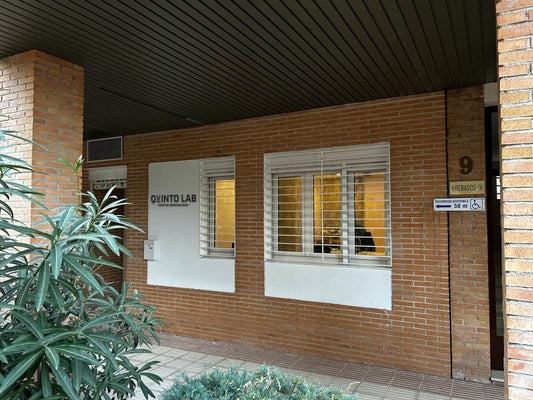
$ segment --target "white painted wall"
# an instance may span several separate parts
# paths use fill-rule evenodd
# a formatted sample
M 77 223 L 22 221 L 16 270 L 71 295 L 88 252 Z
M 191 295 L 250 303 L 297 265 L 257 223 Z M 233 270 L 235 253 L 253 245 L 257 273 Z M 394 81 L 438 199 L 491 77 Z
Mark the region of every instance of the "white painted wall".
M 155 261 L 148 261 L 147 284 L 226 292 L 235 292 L 235 286 L 234 259 L 223 259 L 207 257 L 200 257 L 200 206 L 199 202 L 200 180 L 200 160 L 192 160 L 149 164 L 148 227 L 148 239 L 159 241 L 160 259 Z M 182 206 L 161 206 L 151 201 L 151 195 L 177 194 L 181 196 L 196 195 L 196 202 L 188 202 L 186 206 L 181 202 Z
M 392 306 L 392 282 L 390 269 L 382 268 L 347 267 L 327 265 L 299 264 L 275 262 L 265 262 L 265 295 L 273 297 L 355 306 L 391 310 Z

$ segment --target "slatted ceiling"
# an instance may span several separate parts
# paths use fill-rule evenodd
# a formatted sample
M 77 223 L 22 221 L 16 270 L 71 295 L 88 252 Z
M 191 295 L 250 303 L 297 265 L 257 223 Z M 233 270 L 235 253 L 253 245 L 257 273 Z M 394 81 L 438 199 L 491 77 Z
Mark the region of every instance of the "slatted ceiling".
M 365 26 L 369 26 L 369 24 L 375 24 L 374 30 L 376 31 L 376 39 L 381 40 L 378 44 L 379 49 L 385 53 L 385 57 L 389 61 L 393 60 L 397 62 L 394 67 L 394 73 L 403 75 L 403 80 L 408 94 L 415 93 L 423 90 L 416 75 L 416 71 L 412 70 L 412 66 L 406 54 L 398 37 L 396 37 L 396 33 L 391 25 L 387 15 L 380 2 L 365 2 L 368 13 L 368 18 L 365 22 Z M 406 38 L 401 39 L 406 40 Z
M 140 29 L 149 31 L 153 28 L 157 35 L 158 42 L 164 43 L 166 47 L 159 49 L 161 53 L 167 54 L 172 58 L 170 63 L 183 64 L 182 76 L 185 78 L 192 75 L 195 81 L 205 86 L 206 96 L 221 96 L 224 91 L 221 86 L 221 82 L 225 82 L 229 91 L 233 95 L 237 95 L 244 87 L 243 82 L 232 77 L 238 74 L 230 69 L 230 65 L 220 53 L 211 56 L 212 51 L 210 47 L 205 44 L 205 40 L 201 41 L 191 40 L 190 42 L 182 39 L 185 34 L 181 27 L 185 25 L 180 21 L 175 21 L 174 25 L 164 19 L 159 17 L 147 8 L 142 9 L 140 5 L 129 2 L 126 6 L 135 6 L 135 12 L 144 14 L 138 18 L 148 17 L 150 20 L 143 20 L 133 25 Z M 175 76 L 168 79 L 176 79 Z M 174 34 L 171 29 L 176 30 Z
M 346 79 L 344 66 L 334 57 L 332 52 L 336 51 L 335 47 L 324 33 L 323 28 L 309 15 L 308 10 L 304 9 L 296 2 L 286 2 L 286 6 L 289 11 L 286 16 L 286 18 L 291 27 L 295 30 L 298 40 L 297 44 L 317 65 L 322 71 L 322 77 L 326 84 L 337 93 L 340 98 L 339 103 L 344 103 L 352 101 L 359 101 L 367 95 L 360 85 Z
M 439 38 L 442 43 L 450 43 L 453 45 L 442 45 L 445 53 L 445 64 L 450 71 L 451 81 L 451 85 L 455 86 L 463 80 L 463 74 L 461 70 L 455 43 L 456 38 L 454 37 L 451 16 L 449 13 L 447 5 L 445 1 L 432 2 L 433 13 L 436 17 L 435 20 L 439 34 Z
M 468 40 L 469 46 L 466 50 L 466 54 L 469 54 L 469 49 L 471 47 L 470 58 L 472 65 L 472 74 L 473 72 L 472 80 L 476 76 L 483 75 L 482 52 L 482 46 L 478 46 L 474 49 L 471 44 L 474 43 L 483 43 L 480 30 L 472 29 L 468 26 Z M 472 23 L 472 26 L 481 26 L 482 20 L 483 7 L 475 7 L 475 2 L 467 2 L 465 5 L 465 11 L 468 16 L 468 24 Z
M 258 22 L 256 34 L 262 38 L 268 38 L 276 53 L 276 59 L 280 61 L 285 71 L 291 72 L 291 76 L 298 87 L 298 91 L 305 93 L 312 107 L 318 104 L 337 103 L 342 103 L 342 98 L 337 90 L 331 90 L 331 86 L 326 81 L 327 73 L 314 61 L 317 59 L 303 51 L 306 46 L 304 40 L 282 16 L 288 16 L 289 11 L 285 9 L 285 5 L 281 4 L 279 9 L 270 3 L 243 2 L 242 7 L 249 10 L 250 14 L 254 12 L 262 17 Z M 292 71 L 288 70 L 288 65 L 292 65 Z
M 103 122 L 98 126 L 90 127 L 94 132 L 95 137 L 101 137 L 106 135 L 106 133 L 118 135 L 125 133 L 139 133 L 143 132 L 142 128 L 144 124 L 144 119 L 149 118 L 154 121 L 155 130 L 165 130 L 167 126 L 174 126 L 177 128 L 182 128 L 196 126 L 196 124 L 180 119 L 159 111 L 151 109 L 125 99 L 117 99 L 113 97 L 107 99 L 100 97 L 96 99 L 90 95 L 85 98 L 92 108 L 89 111 L 99 115 L 99 120 Z M 111 93 L 107 96 L 113 96 Z
M 418 19 L 414 20 L 412 25 L 408 25 L 406 18 L 396 2 L 391 2 L 389 6 L 385 11 L 392 26 L 397 36 L 403 38 L 400 42 L 403 49 L 403 52 L 415 71 L 420 84 L 424 91 L 430 91 L 434 86 L 431 81 L 429 71 L 421 57 L 420 50 L 415 42 L 415 36 L 423 38 L 423 36 L 420 31 L 416 31 Z
M 415 4 L 415 3 L 408 1 L 403 1 L 398 3 L 399 11 L 405 22 L 405 27 L 410 33 L 412 46 L 414 46 L 419 56 L 419 61 L 422 65 L 425 74 L 429 80 L 429 87 L 437 87 L 442 86 L 442 81 L 440 75 L 437 73 L 428 73 L 428 71 L 437 71 L 438 67 L 433 57 L 431 47 L 430 47 L 422 26 L 422 22 L 419 17 Z M 434 28 L 434 24 L 430 21 L 431 24 Z
M 215 43 L 214 48 L 224 49 L 229 65 L 235 68 L 246 68 L 236 72 L 236 76 L 241 82 L 249 75 L 262 85 L 262 93 L 268 96 L 269 103 L 265 102 L 264 95 L 262 101 L 264 105 L 281 109 L 296 103 L 305 106 L 311 106 L 306 96 L 301 95 L 301 88 L 293 83 L 295 77 L 285 76 L 278 66 L 280 60 L 276 60 L 276 63 L 271 63 L 269 59 L 268 48 L 262 48 L 247 38 L 257 33 L 246 31 L 237 36 L 231 31 L 239 31 L 239 20 L 229 23 L 215 13 L 211 17 L 216 24 L 213 32 L 209 32 L 211 40 Z M 256 91 L 252 90 L 254 81 L 250 81 L 247 85 L 245 95 L 254 96 Z M 281 81 L 284 85 L 283 90 L 277 89 L 274 84 Z M 198 3 L 192 3 L 191 6 L 202 6 Z M 249 60 L 243 65 L 242 60 Z M 202 12 L 210 12 L 208 9 Z
M 349 59 L 352 54 L 351 62 L 356 72 L 352 75 L 360 81 L 367 82 L 370 87 L 374 90 L 373 96 L 377 98 L 390 97 L 393 91 L 390 84 L 378 68 L 376 68 L 375 62 L 368 56 L 368 52 L 360 43 L 356 36 L 354 36 L 349 24 L 346 19 L 347 16 L 334 5 L 326 8 L 324 4 L 317 4 L 329 20 L 331 28 L 334 32 L 334 39 L 337 43 L 344 56 Z M 370 77 L 367 81 L 363 77 Z M 371 71 L 378 72 L 372 75 Z
M 316 21 L 317 29 L 317 38 L 322 44 L 324 49 L 331 49 L 329 52 L 331 58 L 336 60 L 338 67 L 333 63 L 336 69 L 347 83 L 348 83 L 366 98 L 378 98 L 386 95 L 378 81 L 362 63 L 357 55 L 339 32 L 338 27 L 342 27 L 343 23 L 334 8 L 325 3 L 319 3 L 315 4 L 310 4 L 308 11 L 311 18 Z M 353 95 L 346 100 L 353 101 Z M 362 79 L 360 78 L 367 75 L 368 79 Z
M 316 81 L 305 82 L 300 78 L 308 76 L 309 72 L 300 69 L 301 62 L 288 52 L 281 54 L 279 50 L 284 49 L 280 42 L 273 44 L 273 38 L 268 29 L 262 27 L 260 23 L 253 23 L 254 30 L 224 7 L 224 3 L 210 3 L 209 11 L 200 3 L 194 3 L 195 7 L 201 8 L 201 12 L 210 13 L 209 17 L 218 24 L 228 27 L 220 33 L 228 43 L 233 43 L 239 46 L 237 50 L 256 64 L 250 66 L 259 72 L 258 80 L 263 81 L 277 91 L 276 96 L 285 96 L 298 97 L 313 108 L 314 102 L 308 100 L 311 94 L 311 99 L 319 99 L 321 92 L 315 91 Z M 247 15 L 242 9 L 234 8 L 233 12 L 243 18 Z M 331 101 L 341 101 L 335 91 L 330 94 L 337 97 Z M 320 79 L 319 75 L 315 76 Z
M 111 31 L 103 32 L 97 37 L 100 41 L 105 43 L 107 34 L 119 40 L 128 40 L 129 46 L 117 61 L 122 63 L 123 68 L 128 71 L 127 65 L 132 63 L 135 68 L 136 64 L 143 69 L 133 70 L 137 77 L 142 76 L 143 79 L 129 80 L 129 88 L 135 90 L 136 85 L 142 85 L 153 88 L 161 85 L 161 81 L 167 80 L 169 82 L 176 80 L 176 76 L 184 77 L 178 81 L 185 84 L 180 91 L 184 103 L 187 104 L 187 97 L 192 91 L 192 95 L 211 96 L 216 94 L 213 89 L 218 81 L 214 79 L 210 82 L 204 83 L 205 77 L 197 75 L 203 64 L 201 59 L 197 61 L 200 68 L 194 69 L 195 64 L 183 66 L 182 60 L 189 60 L 189 54 L 182 53 L 178 55 L 171 47 L 162 47 L 160 35 L 155 37 L 156 44 L 152 45 L 149 41 L 150 37 L 144 34 L 138 34 L 140 24 L 130 20 L 131 24 L 120 25 L 116 27 L 117 32 Z M 166 96 L 175 96 L 175 93 L 169 93 L 168 89 L 173 86 L 158 87 L 157 95 L 160 99 Z M 115 26 L 111 23 L 100 18 L 101 26 Z M 135 29 L 135 34 L 128 32 L 128 29 Z M 113 48 L 118 47 L 119 43 L 112 43 Z M 145 72 L 152 67 L 153 74 Z M 121 31 L 121 36 L 116 35 Z
M 484 69 L 484 74 L 479 76 L 484 76 L 488 82 L 493 82 L 497 80 L 497 69 L 495 65 L 497 57 L 497 55 L 495 33 L 496 20 L 494 7 L 494 3 L 490 2 L 482 2 L 481 8 L 483 11 L 481 24 L 479 28 L 481 37 L 483 41 L 481 44 L 477 42 L 472 42 L 473 49 L 477 49 L 477 53 L 473 53 L 481 58 Z M 487 60 L 493 60 L 494 62 L 487 62 Z M 476 29 L 474 26 L 472 29 Z
M 323 59 L 323 68 L 326 73 L 327 84 L 336 88 L 338 94 L 342 97 L 340 102 L 348 102 L 350 98 L 364 98 L 369 96 L 367 90 L 356 81 L 346 74 L 345 60 L 327 31 L 329 27 L 328 21 L 324 18 L 322 13 L 317 12 L 316 7 L 315 10 L 311 1 L 308 5 L 306 9 L 302 9 L 297 2 L 287 2 L 287 8 L 291 10 L 291 15 L 300 22 L 294 25 L 300 36 L 304 41 L 303 48 L 311 48 L 315 54 Z
M 269 0 L 197 0 L 192 2 L 147 0 L 73 2 L 69 0 L 2 0 L 0 4 L 0 58 L 32 49 L 37 49 L 83 66 L 85 70 L 85 136 L 122 133 L 126 134 L 195 126 L 177 115 L 207 123 L 213 123 L 402 95 L 482 84 L 496 79 L 495 5 L 493 0 L 303 0 L 299 1 Z M 102 91 L 102 85 L 160 109 L 160 110 Z
M 215 25 L 212 40 L 220 47 L 225 49 L 232 57 L 230 61 L 233 66 L 237 68 L 240 66 L 243 70 L 238 72 L 238 76 L 244 74 L 243 78 L 250 77 L 254 79 L 256 84 L 261 85 L 268 96 L 272 106 L 277 107 L 281 104 L 286 107 L 296 102 L 301 104 L 312 105 L 307 101 L 307 97 L 302 95 L 302 87 L 294 83 L 298 79 L 298 75 L 292 75 L 286 71 L 283 65 L 284 60 L 281 56 L 276 59 L 276 49 L 269 43 L 261 39 L 259 32 L 253 30 L 239 19 L 229 12 L 222 4 L 210 3 L 208 7 L 200 3 L 192 3 L 191 7 L 195 7 L 212 21 Z M 282 83 L 285 90 L 278 89 Z M 256 29 L 261 29 L 259 24 Z M 255 83 L 251 79 L 250 84 Z
M 425 52 L 421 52 L 424 60 L 426 62 L 432 78 L 437 80 L 434 87 L 452 87 L 452 82 L 450 72 L 447 66 L 447 62 L 443 47 L 436 44 L 441 42 L 433 11 L 429 2 L 419 2 L 415 2 L 415 7 L 416 18 L 419 22 L 421 27 L 417 42 L 420 46 L 420 43 L 427 43 L 429 53 Z M 426 18 L 421 18 L 418 16 L 426 16 Z M 409 26 L 413 25 L 408 21 Z M 404 13 L 404 15 L 409 15 L 409 13 Z
M 361 23 L 360 31 L 356 32 L 357 36 L 361 35 L 362 31 L 368 35 L 371 46 L 376 48 L 384 62 L 388 67 L 390 76 L 394 78 L 393 83 L 395 86 L 397 95 L 415 92 L 409 82 L 408 77 L 391 50 L 383 33 L 375 23 L 373 17 L 370 13 L 364 1 L 358 1 L 356 6 L 351 6 L 355 9 L 353 11 Z
M 469 55 L 472 63 L 473 79 L 478 76 L 484 76 L 484 52 L 490 53 L 491 57 L 495 57 L 495 51 L 490 50 L 496 48 L 496 42 L 493 40 L 491 47 L 490 45 L 486 48 L 482 45 L 473 45 L 477 43 L 484 43 L 484 38 L 482 35 L 482 30 L 474 28 L 477 26 L 483 26 L 484 20 L 484 15 L 486 12 L 486 8 L 483 4 L 479 7 L 475 7 L 475 5 L 467 2 L 465 5 L 465 10 L 468 16 L 467 18 L 469 39 L 470 48 L 466 50 Z M 491 23 L 495 24 L 495 20 Z
M 116 67 L 114 72 L 119 78 L 118 82 L 124 82 L 120 84 L 124 87 L 129 83 L 133 93 L 139 92 L 139 85 L 147 86 L 152 88 L 162 83 L 158 79 L 167 79 L 170 81 L 176 78 L 174 74 L 165 74 L 165 71 L 157 67 L 166 63 L 171 66 L 174 60 L 167 60 L 157 59 L 158 63 L 155 64 L 154 69 L 157 74 L 158 81 L 150 82 L 150 78 L 156 78 L 155 75 L 146 74 L 141 70 L 132 70 L 137 75 L 132 75 L 128 76 L 123 74 L 130 70 L 126 67 L 130 64 L 135 65 L 134 61 L 132 61 L 132 55 L 124 52 L 118 52 L 112 65 Z M 136 43 L 146 43 L 146 41 L 130 36 L 131 42 L 133 49 L 127 49 L 130 54 L 134 50 L 135 59 L 142 67 L 142 60 L 150 60 L 150 55 L 143 54 L 140 46 Z M 102 52 L 109 51 L 109 57 L 114 47 L 109 47 L 107 37 L 114 37 L 112 32 L 104 29 L 101 31 L 99 30 L 95 38 L 98 42 L 104 44 L 98 50 Z M 167 86 L 158 87 L 158 94 L 160 100 L 163 95 Z M 150 64 L 153 60 L 145 63 L 145 68 L 150 68 Z M 102 23 L 98 26 L 103 27 L 109 24 Z M 187 76 L 188 70 L 180 76 Z M 137 79 L 141 73 L 142 80 Z M 189 91 L 182 90 L 183 93 L 189 93 Z M 145 83 L 144 75 L 148 79 Z M 83 22 L 90 23 L 89 19 Z M 163 51 L 157 54 L 165 54 Z M 190 88 L 194 87 L 191 83 Z
M 456 49 L 458 54 L 458 58 L 463 81 L 468 85 L 472 85 L 473 83 L 472 67 L 471 58 L 464 56 L 469 53 L 468 49 L 470 46 L 470 39 L 467 31 L 468 27 L 466 24 L 464 5 L 452 1 L 447 3 L 450 11 L 453 33 L 455 37 Z
M 152 30 L 152 26 L 156 26 L 155 22 L 149 21 L 136 14 L 136 18 L 126 22 L 124 29 L 128 29 L 133 26 L 136 31 L 146 31 L 151 32 L 157 44 L 154 47 L 148 40 L 148 33 L 143 33 L 142 38 L 137 43 L 146 46 L 153 47 L 148 54 L 147 59 L 152 58 L 152 52 L 165 58 L 164 65 L 167 68 L 174 66 L 174 68 L 182 68 L 181 72 L 185 78 L 192 75 L 194 82 L 202 83 L 208 91 L 220 85 L 221 77 L 226 79 L 225 82 L 238 85 L 240 90 L 244 84 L 235 79 L 231 80 L 232 76 L 237 74 L 228 68 L 228 64 L 218 61 L 212 57 L 204 57 L 210 50 L 200 42 L 188 43 L 176 35 L 167 37 L 163 34 L 159 25 Z M 169 80 L 177 77 L 168 75 Z M 134 12 L 142 12 L 142 10 L 137 10 Z M 212 65 L 214 60 L 218 63 Z M 159 19 L 156 23 L 160 23 Z
M 342 17 L 345 24 L 346 29 L 341 32 L 344 38 L 352 47 L 354 52 L 368 67 L 378 84 L 386 90 L 386 94 L 382 97 L 393 97 L 398 96 L 400 92 L 397 87 L 397 82 L 395 82 L 394 73 L 380 51 L 376 46 L 366 29 L 364 29 L 358 17 L 351 6 L 346 2 L 342 0 L 334 0 L 333 5 L 337 11 L 337 14 Z M 364 79 L 367 75 L 362 76 Z

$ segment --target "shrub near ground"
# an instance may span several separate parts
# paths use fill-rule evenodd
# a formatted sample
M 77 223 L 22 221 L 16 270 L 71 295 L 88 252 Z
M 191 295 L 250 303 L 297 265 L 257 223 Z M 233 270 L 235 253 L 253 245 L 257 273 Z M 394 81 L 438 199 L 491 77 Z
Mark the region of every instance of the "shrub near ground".
M 358 400 L 358 395 L 349 395 L 336 388 L 328 388 L 307 382 L 301 378 L 280 372 L 274 367 L 262 366 L 253 373 L 235 368 L 231 368 L 227 370 L 221 370 L 216 368 L 195 378 L 191 378 L 184 374 L 178 377 L 175 383 L 162 394 L 161 400 L 186 400 L 190 399 L 201 400 L 221 399 L 228 400 L 280 400 L 284 399 L 311 400 Z
M 160 382 L 162 378 L 150 372 L 153 363 L 137 366 L 128 361 L 132 354 L 149 351 L 139 347 L 159 341 L 154 330 L 162 326 L 162 321 L 154 315 L 154 308 L 143 303 L 143 298 L 130 290 L 130 286 L 125 283 L 120 293 L 95 273 L 103 264 L 117 267 L 100 256 L 108 252 L 129 254 L 114 234 L 117 230 L 138 229 L 115 211 L 123 205 L 123 201 L 113 196 L 110 189 L 100 202 L 93 194 L 79 195 L 80 204 L 66 205 L 59 210 L 48 210 L 38 201 L 44 196 L 19 182 L 16 174 L 33 172 L 32 166 L 10 155 L 11 148 L 5 145 L 5 140 L 11 133 L 0 130 L 0 400 L 72 400 L 89 399 L 120 400 L 130 398 L 138 387 L 146 398 L 155 397 L 144 381 Z M 18 219 L 10 206 L 17 198 L 25 199 L 42 209 L 43 223 L 28 227 Z M 72 167 L 77 177 L 81 165 L 80 161 Z

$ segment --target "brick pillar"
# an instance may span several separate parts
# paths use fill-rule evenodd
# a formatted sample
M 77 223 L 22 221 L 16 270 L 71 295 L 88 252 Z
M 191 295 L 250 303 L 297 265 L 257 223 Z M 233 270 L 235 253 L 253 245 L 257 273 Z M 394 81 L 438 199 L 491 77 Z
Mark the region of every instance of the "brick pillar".
M 533 3 L 529 0 L 505 0 L 496 3 L 497 21 L 500 111 L 502 198 L 503 231 L 504 293 L 504 307 L 506 355 L 506 391 L 508 399 L 517 400 L 533 399 L 533 146 L 533 70 Z
M 450 270 L 452 345 L 452 376 L 455 378 L 488 382 L 490 378 L 490 343 L 487 232 L 487 212 L 473 211 L 469 212 L 449 212 L 450 246 Z M 469 181 L 486 181 L 485 166 L 484 97 L 483 87 L 466 88 L 448 91 L 447 102 L 448 132 L 447 137 L 448 159 L 448 176 L 450 182 Z M 464 176 L 461 172 L 460 159 L 465 155 L 473 160 L 473 170 Z
M 5 130 L 12 130 L 21 136 L 31 140 L 36 144 L 17 141 L 10 142 L 16 146 L 9 149 L 9 153 L 24 159 L 36 168 L 33 174 L 21 174 L 18 180 L 46 195 L 44 203 L 50 209 L 66 204 L 76 204 L 76 178 L 68 167 L 60 159 L 73 163 L 82 154 L 83 100 L 83 69 L 76 65 L 38 51 L 33 50 L 0 60 L 0 114 L 7 116 L 1 120 L 0 127 Z M 42 219 L 38 214 L 36 207 L 24 201 L 18 201 L 11 204 L 18 218 L 27 223 Z

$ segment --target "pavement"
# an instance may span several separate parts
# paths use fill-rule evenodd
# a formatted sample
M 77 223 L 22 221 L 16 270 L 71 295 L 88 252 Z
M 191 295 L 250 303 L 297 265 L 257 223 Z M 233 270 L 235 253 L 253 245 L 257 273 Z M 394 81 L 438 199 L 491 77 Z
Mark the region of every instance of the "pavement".
M 280 370 L 303 378 L 308 382 L 317 383 L 327 387 L 332 386 L 351 394 L 356 392 L 361 400 L 504 400 L 504 384 L 470 382 L 420 373 L 312 357 L 236 344 L 215 341 L 160 334 L 161 344 L 150 348 L 152 353 L 138 354 L 131 357 L 132 362 L 139 364 L 154 360 L 161 362 L 149 370 L 164 379 L 159 386 L 149 380 L 148 385 L 153 391 L 158 399 L 161 392 L 172 384 L 177 376 L 183 373 L 193 377 L 208 371 L 213 367 L 224 369 L 231 367 L 237 367 L 253 371 L 263 364 L 275 366 Z M 135 394 L 134 400 L 145 399 L 139 390 Z

